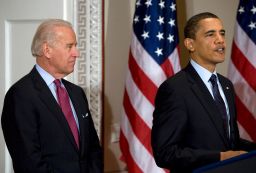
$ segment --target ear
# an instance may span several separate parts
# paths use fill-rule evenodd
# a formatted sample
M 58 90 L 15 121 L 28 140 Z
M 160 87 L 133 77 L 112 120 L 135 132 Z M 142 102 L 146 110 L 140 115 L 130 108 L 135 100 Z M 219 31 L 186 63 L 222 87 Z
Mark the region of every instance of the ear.
M 51 56 L 51 48 L 48 43 L 44 43 L 42 47 L 43 52 L 44 56 L 48 58 L 48 60 Z
M 184 41 L 184 46 L 191 52 L 195 51 L 194 50 L 194 40 L 190 38 L 185 38 Z

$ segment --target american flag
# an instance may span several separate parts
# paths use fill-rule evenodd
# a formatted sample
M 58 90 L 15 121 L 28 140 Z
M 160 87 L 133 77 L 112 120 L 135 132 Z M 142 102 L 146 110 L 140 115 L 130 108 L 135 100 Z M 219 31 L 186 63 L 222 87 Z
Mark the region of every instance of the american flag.
M 126 162 L 129 173 L 142 173 L 140 172 L 153 173 L 164 172 L 166 171 L 156 166 L 153 156 L 151 146 L 151 133 L 154 105 L 154 101 L 157 90 L 161 83 L 169 77 L 180 70 L 180 63 L 178 49 L 178 35 L 176 13 L 176 5 L 175 0 L 137 0 L 135 5 L 136 7 L 133 22 L 132 38 L 129 55 L 128 70 L 126 79 L 121 120 L 120 145 L 123 160 Z
M 234 84 L 236 95 L 236 101 L 240 134 L 244 138 L 252 141 L 256 141 L 256 77 L 256 39 L 256 0 L 240 0 L 238 8 L 236 22 L 235 27 L 235 31 L 232 48 L 231 60 L 229 65 L 228 76 Z

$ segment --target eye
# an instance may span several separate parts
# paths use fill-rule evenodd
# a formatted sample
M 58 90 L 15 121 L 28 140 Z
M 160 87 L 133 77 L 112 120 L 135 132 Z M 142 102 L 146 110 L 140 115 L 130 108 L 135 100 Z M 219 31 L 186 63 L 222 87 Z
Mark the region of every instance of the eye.
M 219 33 L 223 36 L 225 36 L 225 32 L 223 32 Z
M 210 37 L 214 36 L 214 33 L 216 32 L 210 31 L 205 34 L 206 37 Z
M 67 44 L 67 48 L 70 49 L 72 49 L 73 45 L 74 44 Z
M 213 33 L 210 33 L 206 34 L 207 37 L 209 37 L 213 36 Z

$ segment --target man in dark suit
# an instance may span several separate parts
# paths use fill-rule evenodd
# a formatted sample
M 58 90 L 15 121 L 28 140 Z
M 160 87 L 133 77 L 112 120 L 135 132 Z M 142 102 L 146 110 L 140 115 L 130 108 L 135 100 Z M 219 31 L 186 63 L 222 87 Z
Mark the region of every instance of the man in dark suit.
M 32 53 L 36 58 L 36 64 L 32 71 L 13 85 L 6 94 L 4 104 L 1 121 L 5 140 L 13 162 L 13 166 L 15 173 L 103 173 L 103 164 L 102 151 L 89 109 L 87 100 L 84 91 L 79 87 L 63 79 L 62 78 L 73 72 L 74 66 L 76 59 L 79 55 L 76 38 L 75 34 L 70 23 L 66 21 L 58 19 L 51 19 L 43 22 L 38 28 L 35 34 L 31 47 Z
M 155 108 L 153 117 L 152 138 L 152 145 L 154 157 L 156 162 L 159 167 L 170 169 L 172 173 L 184 173 L 191 172 L 196 168 L 215 162 L 237 156 L 251 150 L 256 149 L 256 145 L 239 137 L 234 96 L 234 89 L 232 84 L 228 79 L 221 75 L 216 73 L 216 65 L 224 61 L 226 44 L 225 41 L 225 32 L 221 21 L 215 14 L 207 13 L 201 13 L 190 18 L 186 24 L 184 31 L 185 36 L 184 43 L 189 52 L 190 58 L 190 62 L 185 68 L 175 75 L 164 82 L 159 89 L 155 101 Z M 211 75 L 215 77 L 217 84 L 212 83 Z M 217 90 L 212 90 L 215 86 L 217 86 Z M 220 105 L 218 100 L 223 100 Z M 219 95 L 222 99 L 217 99 Z

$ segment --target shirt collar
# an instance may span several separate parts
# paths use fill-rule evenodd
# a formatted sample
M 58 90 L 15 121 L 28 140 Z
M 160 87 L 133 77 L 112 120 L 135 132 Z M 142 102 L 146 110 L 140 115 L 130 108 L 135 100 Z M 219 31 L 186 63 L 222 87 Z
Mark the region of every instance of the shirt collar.
M 218 80 L 218 77 L 215 69 L 213 73 L 212 73 L 205 68 L 200 65 L 197 63 L 192 59 L 190 61 L 191 64 L 194 68 L 200 77 L 205 83 L 209 82 L 209 80 L 212 74 L 215 74 L 217 77 Z
M 45 82 L 46 82 L 47 86 L 51 85 L 55 79 L 55 78 L 41 67 L 37 64 L 35 65 L 37 70 Z

